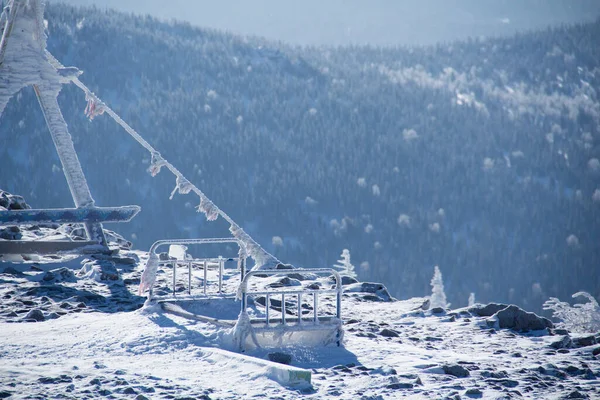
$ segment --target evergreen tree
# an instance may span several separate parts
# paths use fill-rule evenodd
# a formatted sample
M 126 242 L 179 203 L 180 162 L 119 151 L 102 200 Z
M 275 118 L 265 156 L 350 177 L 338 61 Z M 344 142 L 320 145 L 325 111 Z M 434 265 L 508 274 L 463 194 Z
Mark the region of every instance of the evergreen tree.
M 341 257 L 333 267 L 338 269 L 345 275 L 356 278 L 355 268 L 352 264 L 350 258 L 350 253 L 348 249 L 344 249 L 341 254 Z
M 431 281 L 432 290 L 432 294 L 430 300 L 430 309 L 441 307 L 442 308 L 446 308 L 450 305 L 447 302 L 445 293 L 444 292 L 444 287 L 442 278 L 442 274 L 438 266 L 436 264 L 433 277 Z

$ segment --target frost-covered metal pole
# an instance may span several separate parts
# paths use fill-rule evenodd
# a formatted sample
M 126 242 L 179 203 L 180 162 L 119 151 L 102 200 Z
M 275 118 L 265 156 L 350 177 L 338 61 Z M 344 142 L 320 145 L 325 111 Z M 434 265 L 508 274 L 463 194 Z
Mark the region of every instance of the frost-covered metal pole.
M 14 3 L 14 1 L 9 1 L 5 8 L 2 11 L 0 21 L 0 25 L 5 25 L 2 28 L 2 36 L 0 40 L 0 66 L 3 63 L 9 36 L 12 32 L 16 16 L 18 10 L 21 5 L 20 3 Z
M 33 85 L 34 89 L 42 110 L 63 168 L 63 171 L 76 207 L 93 207 L 95 204 L 91 194 L 74 147 L 72 139 L 57 101 L 57 97 L 61 87 L 47 87 L 44 85 Z M 106 241 L 102 228 L 102 224 L 95 222 L 85 222 L 84 224 L 88 239 L 95 241 L 103 246 L 107 246 Z

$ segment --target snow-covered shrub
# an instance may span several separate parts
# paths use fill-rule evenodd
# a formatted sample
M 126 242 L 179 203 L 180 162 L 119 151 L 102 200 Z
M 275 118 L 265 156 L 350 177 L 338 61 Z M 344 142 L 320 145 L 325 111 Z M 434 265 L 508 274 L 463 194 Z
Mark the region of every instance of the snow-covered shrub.
M 273 236 L 272 238 L 272 242 L 273 246 L 280 247 L 284 246 L 283 245 L 283 239 L 279 236 Z
M 566 239 L 568 246 L 573 247 L 578 247 L 579 245 L 579 240 L 577 236 L 573 234 L 570 234 Z
M 402 135 L 403 133 L 403 139 L 408 142 L 409 142 L 418 138 L 418 136 L 417 132 L 413 129 L 404 129 Z
M 572 332 L 580 333 L 595 332 L 600 331 L 600 307 L 595 298 L 586 292 L 578 292 L 572 295 L 573 298 L 582 297 L 588 300 L 588 302 L 571 306 L 568 302 L 563 302 L 556 298 L 552 297 L 544 303 L 543 309 L 553 311 L 553 317 L 561 321 L 557 325 Z
M 434 274 L 431 282 L 432 290 L 432 294 L 430 298 L 430 309 L 439 307 L 446 308 L 450 305 L 447 302 L 443 284 L 442 275 L 438 266 L 435 266 Z
M 591 158 L 588 162 L 588 168 L 593 172 L 599 172 L 600 170 L 600 161 L 596 158 Z
M 471 292 L 468 299 L 468 305 L 469 307 L 474 305 L 475 303 L 475 293 Z
M 406 214 L 400 214 L 397 221 L 399 225 L 403 226 L 410 227 L 411 223 L 411 217 Z
M 350 253 L 348 249 L 343 249 L 343 252 L 341 254 L 341 259 L 336 262 L 338 263 L 333 266 L 344 274 L 352 277 L 356 277 L 355 267 L 351 264 L 350 257 Z
M 377 184 L 373 184 L 375 185 L 372 185 L 372 192 L 373 196 L 380 196 L 381 192 L 379 186 Z

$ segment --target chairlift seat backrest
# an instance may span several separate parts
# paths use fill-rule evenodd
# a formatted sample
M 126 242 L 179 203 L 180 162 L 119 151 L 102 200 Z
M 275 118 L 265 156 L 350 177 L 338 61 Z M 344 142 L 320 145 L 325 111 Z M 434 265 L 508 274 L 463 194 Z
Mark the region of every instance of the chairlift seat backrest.
M 187 259 L 187 246 L 174 244 L 176 245 L 170 245 L 168 255 L 169 253 L 169 257 L 182 261 Z

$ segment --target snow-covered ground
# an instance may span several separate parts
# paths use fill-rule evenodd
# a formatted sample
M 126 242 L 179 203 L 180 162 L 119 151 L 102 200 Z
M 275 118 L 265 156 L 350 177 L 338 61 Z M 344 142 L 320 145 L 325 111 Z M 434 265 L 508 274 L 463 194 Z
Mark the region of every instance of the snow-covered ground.
M 342 398 L 346 399 L 413 398 L 519 398 L 544 399 L 600 397 L 599 335 L 578 336 L 552 329 L 523 333 L 501 328 L 499 322 L 489 318 L 499 307 L 427 311 L 427 298 L 386 301 L 385 291 L 348 280 L 343 298 L 344 343 L 340 348 L 334 345 L 311 347 L 289 342 L 279 347 L 256 349 L 240 354 L 230 340 L 230 329 L 165 312 L 157 305 L 143 306 L 145 299 L 137 295 L 138 283 L 148 255 L 144 252 L 129 250 L 122 241 L 119 253 L 113 256 L 64 256 L 37 257 L 33 260 L 0 260 L 0 398 L 256 398 Z M 311 372 L 311 384 L 287 384 L 268 359 L 275 351 L 291 356 L 291 365 Z M 232 311 L 215 304 L 204 303 L 204 315 L 231 319 Z M 240 282 L 234 267 L 226 270 L 225 291 L 229 291 Z M 166 267 L 158 270 L 157 288 L 170 286 L 171 270 Z M 25 240 L 48 233 L 52 228 L 22 229 Z M 315 281 L 309 276 L 302 284 L 327 284 L 328 277 Z M 255 278 L 272 285 L 277 278 Z M 253 304 L 256 313 L 260 312 L 260 304 Z
M 382 284 L 360 282 L 345 276 L 342 313 L 345 335 L 341 346 L 331 345 L 307 346 L 298 336 L 278 335 L 270 347 L 249 348 L 243 355 L 235 343 L 234 326 L 240 304 L 235 298 L 240 281 L 236 268 L 227 268 L 222 289 L 230 297 L 206 299 L 199 303 L 178 302 L 184 312 L 173 312 L 136 294 L 148 256 L 147 252 L 130 250 L 130 244 L 114 233 L 106 232 L 113 254 L 0 256 L 0 398 L 180 398 L 198 399 L 219 398 L 333 398 L 358 399 L 407 398 L 600 398 L 600 345 L 600 334 L 576 336 L 552 327 L 551 322 L 513 306 L 492 304 L 453 311 L 430 307 L 427 297 L 398 301 L 391 298 Z M 58 86 L 69 69 L 50 70 L 41 48 L 45 47 L 40 2 L 25 2 L 27 12 L 17 22 L 2 65 L 8 77 L 0 88 L 0 112 L 13 93 L 26 85 L 52 83 Z M 82 229 L 67 224 L 0 228 L 0 240 L 77 240 L 86 236 Z M 331 278 L 296 272 L 294 276 L 255 276 L 254 287 L 261 290 L 306 288 L 322 292 L 333 285 Z M 275 260 L 194 186 L 201 200 L 199 209 L 213 221 L 219 214 L 231 224 L 231 234 L 245 244 L 251 256 L 261 265 L 275 266 Z M 155 294 L 168 294 L 172 277 L 172 267 L 161 266 L 156 275 Z M 336 296 L 327 293 L 319 301 L 319 312 L 335 316 Z M 308 299 L 297 305 L 291 299 L 288 311 L 306 314 L 307 320 L 316 304 Z M 265 315 L 265 298 L 255 297 L 249 301 L 249 316 Z M 199 283 L 200 276 L 180 274 L 174 289 L 179 296 L 185 292 L 185 282 Z M 185 194 L 192 190 L 192 184 L 178 173 L 176 191 Z M 3 200 L 0 210 L 25 208 Z M 271 298 L 274 318 L 281 310 Z M 71 143 L 65 124 L 62 138 Z M 51 127 L 59 119 L 46 116 Z M 42 89 L 41 100 L 50 100 L 47 93 Z M 54 86 L 50 88 L 54 99 L 59 90 Z M 152 165 L 159 169 L 161 159 Z M 214 283 L 208 289 L 214 293 Z

